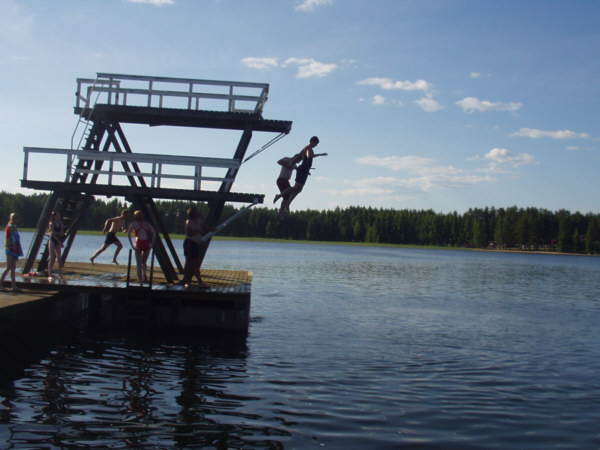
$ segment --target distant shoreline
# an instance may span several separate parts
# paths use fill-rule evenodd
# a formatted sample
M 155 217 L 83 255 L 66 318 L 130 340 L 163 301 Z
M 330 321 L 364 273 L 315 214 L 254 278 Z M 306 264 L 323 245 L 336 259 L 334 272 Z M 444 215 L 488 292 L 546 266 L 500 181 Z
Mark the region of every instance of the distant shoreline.
M 314 244 L 346 246 L 371 247 L 417 249 L 473 251 L 499 253 L 534 254 L 565 256 L 600 256 L 586 253 L 567 253 L 552 251 L 531 250 L 503 249 L 474 248 L 454 246 L 437 246 L 379 243 L 353 242 L 331 241 L 293 240 L 267 238 L 245 237 L 219 236 L 214 236 L 213 240 L 228 241 L 267 242 L 274 243 Z M 104 236 L 103 232 L 90 230 L 79 230 L 77 234 Z M 186 237 L 182 234 L 170 234 L 171 239 L 179 239 L 183 240 Z M 20 230 L 24 232 L 34 232 L 37 230 L 30 228 L 21 228 Z

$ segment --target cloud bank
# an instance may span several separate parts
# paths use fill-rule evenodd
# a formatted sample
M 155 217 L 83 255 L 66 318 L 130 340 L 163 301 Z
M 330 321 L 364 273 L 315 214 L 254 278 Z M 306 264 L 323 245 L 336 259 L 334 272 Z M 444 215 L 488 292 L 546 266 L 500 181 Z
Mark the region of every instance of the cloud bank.
M 587 133 L 579 133 L 569 130 L 547 131 L 536 129 L 526 128 L 522 128 L 517 132 L 512 133 L 511 136 L 528 137 L 534 139 L 550 138 L 553 139 L 578 139 L 576 138 L 586 139 L 591 136 Z
M 333 4 L 333 0 L 305 0 L 296 7 L 296 11 L 309 12 L 313 11 L 317 8 L 321 6 L 325 6 Z
M 522 108 L 522 103 L 518 102 L 505 103 L 497 102 L 492 102 L 485 100 L 481 100 L 477 98 L 473 97 L 467 97 L 455 103 L 462 108 L 466 112 L 473 113 L 471 112 L 478 111 L 482 112 L 489 111 L 516 111 Z
M 267 70 L 274 69 L 279 67 L 284 68 L 290 65 L 294 65 L 298 66 L 297 78 L 318 78 L 325 77 L 340 67 L 334 63 L 323 63 L 312 58 L 304 58 L 290 57 L 281 65 L 276 57 L 246 57 L 241 60 L 242 64 L 252 69 L 263 70 Z
M 171 5 L 175 3 L 173 0 L 127 0 L 131 3 L 138 3 L 151 4 L 157 6 Z

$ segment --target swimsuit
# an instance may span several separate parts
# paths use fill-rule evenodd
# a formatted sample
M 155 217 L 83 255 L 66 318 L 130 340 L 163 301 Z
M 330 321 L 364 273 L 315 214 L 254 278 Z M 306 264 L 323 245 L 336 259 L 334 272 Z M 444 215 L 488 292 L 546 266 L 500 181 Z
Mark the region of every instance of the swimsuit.
M 276 181 L 276 183 L 280 191 L 280 192 L 284 192 L 287 189 L 291 187 L 289 180 L 289 178 L 285 178 L 279 177 Z M 289 195 L 289 194 L 282 197 L 286 200 L 289 196 Z
M 105 244 L 109 244 L 109 245 L 113 243 L 120 242 L 115 233 L 111 232 L 108 232 L 106 236 L 105 243 Z
M 302 160 L 302 164 L 297 168 L 297 172 L 296 176 L 295 181 L 303 185 L 305 184 L 311 168 L 312 167 L 313 157 L 308 157 Z
M 200 254 L 200 248 L 199 244 L 188 238 L 187 237 L 184 241 L 183 245 L 184 251 L 184 255 L 186 258 L 193 259 L 199 258 Z
M 62 231 L 62 225 L 57 225 L 53 223 L 52 228 L 51 239 L 55 246 L 60 246 L 61 244 L 60 240 L 59 239 L 55 234 L 61 235 Z
M 151 245 L 150 246 L 150 241 L 148 238 L 148 233 L 146 229 L 143 225 L 141 222 L 138 229 L 134 229 L 135 240 L 135 244 L 138 250 L 144 251 L 150 249 Z M 143 231 L 143 233 L 139 232 Z
M 18 257 L 23 255 L 22 246 L 21 248 L 20 238 L 19 234 L 15 225 L 7 224 L 5 231 L 5 254 L 12 256 L 18 260 Z

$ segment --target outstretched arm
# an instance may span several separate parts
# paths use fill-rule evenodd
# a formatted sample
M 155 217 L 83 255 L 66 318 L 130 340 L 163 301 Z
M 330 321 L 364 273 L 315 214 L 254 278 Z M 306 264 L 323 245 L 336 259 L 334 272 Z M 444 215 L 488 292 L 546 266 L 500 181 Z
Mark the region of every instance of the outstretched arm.
M 318 154 L 314 154 L 314 157 L 322 156 L 326 156 L 329 154 L 325 153 L 320 153 Z

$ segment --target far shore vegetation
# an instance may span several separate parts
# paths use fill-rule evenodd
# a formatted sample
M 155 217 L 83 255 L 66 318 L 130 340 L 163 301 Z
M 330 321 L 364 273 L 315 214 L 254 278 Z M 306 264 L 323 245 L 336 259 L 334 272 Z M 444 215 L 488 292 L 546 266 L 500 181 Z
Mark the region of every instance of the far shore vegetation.
M 238 239 L 277 242 L 296 242 L 316 243 L 466 249 L 483 249 L 590 254 L 600 254 L 600 214 L 572 212 L 566 210 L 552 211 L 533 207 L 523 208 L 513 206 L 505 208 L 473 208 L 463 213 L 441 213 L 430 210 L 389 209 L 364 207 L 352 207 L 321 211 L 314 210 L 294 211 L 284 220 L 278 220 L 276 208 L 254 207 L 223 229 L 216 239 Z M 47 198 L 46 194 L 27 195 L 0 192 L 0 223 L 5 225 L 11 212 L 17 212 L 22 216 L 20 230 L 35 229 Z M 123 208 L 132 206 L 117 199 L 106 201 L 97 198 L 91 204 L 82 220 L 79 233 L 101 233 L 105 219 L 119 215 Z M 193 203 L 181 201 L 157 201 L 156 205 L 165 226 L 172 238 L 182 238 L 187 209 Z M 221 220 L 226 219 L 242 208 L 226 205 Z M 203 203 L 197 203 L 202 218 L 207 216 L 208 206 Z

